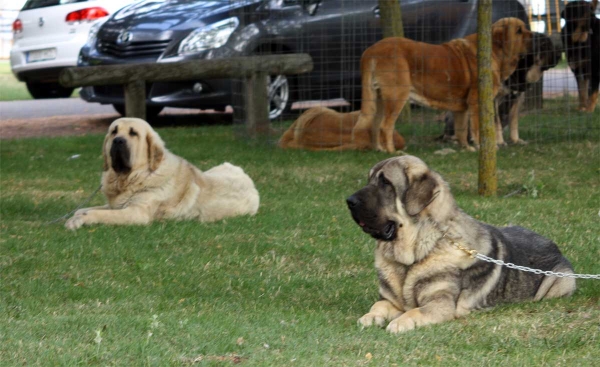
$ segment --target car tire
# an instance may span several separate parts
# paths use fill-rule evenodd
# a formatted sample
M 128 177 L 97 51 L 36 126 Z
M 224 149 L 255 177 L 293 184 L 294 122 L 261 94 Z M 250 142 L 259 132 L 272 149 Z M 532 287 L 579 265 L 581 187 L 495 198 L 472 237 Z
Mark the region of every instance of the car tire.
M 57 83 L 44 83 L 26 82 L 27 88 L 31 96 L 35 99 L 67 98 L 71 96 L 73 92 L 74 88 L 66 88 Z
M 269 119 L 272 121 L 287 117 L 290 115 L 291 107 L 293 103 L 292 93 L 293 89 L 293 80 L 290 76 L 282 75 L 278 75 L 274 76 L 269 76 L 268 79 Z
M 154 118 L 165 108 L 162 106 L 146 106 L 146 119 L 149 120 Z M 125 117 L 126 115 L 125 106 L 120 104 L 112 104 L 113 108 L 122 116 Z
M 295 100 L 295 80 L 294 76 L 278 75 L 268 76 L 268 97 L 269 109 L 268 113 L 270 122 L 290 118 L 291 107 Z M 251 53 L 253 55 L 261 55 L 284 54 L 292 51 L 283 51 L 279 49 L 266 47 L 267 48 L 260 48 Z M 275 90 L 271 89 L 275 86 Z

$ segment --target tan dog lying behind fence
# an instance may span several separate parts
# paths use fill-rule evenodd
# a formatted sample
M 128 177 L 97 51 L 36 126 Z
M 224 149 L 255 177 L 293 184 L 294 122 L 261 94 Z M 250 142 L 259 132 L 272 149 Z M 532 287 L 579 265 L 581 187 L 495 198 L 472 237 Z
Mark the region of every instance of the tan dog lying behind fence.
M 372 139 L 372 149 L 394 152 L 392 133 L 398 116 L 409 99 L 427 107 L 455 112 L 456 132 L 459 143 L 470 150 L 475 150 L 467 143 L 468 121 L 470 116 L 472 134 L 476 145 L 479 141 L 478 91 L 477 54 L 477 34 L 473 34 L 461 39 L 456 39 L 441 45 L 434 45 L 399 37 L 383 39 L 367 49 L 361 59 L 362 95 L 361 116 L 354 129 L 354 135 L 359 134 L 361 130 L 372 130 L 371 138 L 382 132 L 382 140 Z M 495 96 L 502 83 L 513 73 L 521 56 L 527 53 L 531 45 L 531 33 L 526 27 L 524 22 L 516 18 L 503 18 L 492 25 L 492 49 L 493 95 Z
M 107 205 L 78 210 L 66 223 L 66 227 L 74 230 L 84 225 L 97 223 L 123 225 L 128 224 L 147 224 L 158 219 L 195 219 L 205 222 L 218 220 L 228 217 L 256 213 L 259 205 L 259 196 L 252 180 L 240 167 L 225 163 L 203 172 L 182 158 L 168 151 L 162 140 L 146 121 L 135 118 L 121 118 L 114 121 L 110 126 L 103 145 L 104 169 L 102 176 L 102 190 L 108 201 Z
M 279 147 L 286 149 L 331 150 L 365 150 L 370 148 L 371 144 L 370 130 L 362 130 L 355 135 L 353 143 L 352 140 L 352 131 L 359 117 L 360 111 L 356 111 L 348 113 L 341 113 L 325 107 L 315 107 L 307 110 L 296 120 L 282 136 L 278 143 Z M 394 131 L 393 138 L 395 149 L 399 150 L 404 149 L 405 142 L 402 136 L 396 131 Z

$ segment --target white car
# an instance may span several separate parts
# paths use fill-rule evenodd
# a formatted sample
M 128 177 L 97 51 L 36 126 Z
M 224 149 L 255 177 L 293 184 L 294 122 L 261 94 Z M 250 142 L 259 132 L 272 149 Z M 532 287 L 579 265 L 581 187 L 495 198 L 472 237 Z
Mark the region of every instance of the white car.
M 58 76 L 61 70 L 67 67 L 76 66 L 80 49 L 87 41 L 89 31 L 93 24 L 131 3 L 138 0 L 27 0 L 13 24 L 13 46 L 10 53 L 11 68 L 14 75 L 21 81 L 26 83 L 28 91 L 35 98 L 60 98 L 69 97 L 74 89 L 61 87 L 58 82 Z

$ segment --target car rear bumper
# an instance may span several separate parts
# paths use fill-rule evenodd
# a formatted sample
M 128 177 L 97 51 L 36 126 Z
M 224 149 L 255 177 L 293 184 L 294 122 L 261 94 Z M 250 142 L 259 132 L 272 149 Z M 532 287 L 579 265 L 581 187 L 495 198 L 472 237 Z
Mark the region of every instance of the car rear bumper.
M 85 43 L 86 35 L 79 35 L 63 42 L 49 43 L 43 45 L 37 44 L 24 46 L 19 42 L 15 43 L 10 52 L 10 59 L 11 69 L 14 75 L 21 81 L 58 81 L 58 74 L 62 68 L 69 67 L 77 65 L 77 59 L 81 46 Z M 30 52 L 45 49 L 50 49 L 52 48 L 56 49 L 56 56 L 54 59 L 34 62 L 27 62 L 27 54 Z M 39 77 L 46 78 L 51 77 L 51 80 L 37 79 Z

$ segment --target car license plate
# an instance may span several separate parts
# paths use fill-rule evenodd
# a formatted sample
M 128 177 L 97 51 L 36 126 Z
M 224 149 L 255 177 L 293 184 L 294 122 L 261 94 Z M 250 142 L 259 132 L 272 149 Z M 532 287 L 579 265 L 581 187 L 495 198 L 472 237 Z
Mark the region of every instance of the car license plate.
M 56 58 L 57 53 L 56 48 L 51 48 L 47 49 L 43 49 L 41 50 L 29 51 L 27 54 L 27 62 L 29 63 L 48 60 L 52 60 Z

